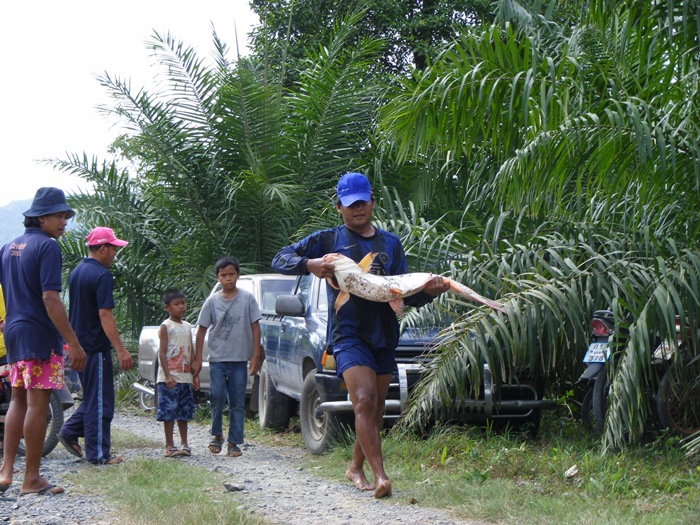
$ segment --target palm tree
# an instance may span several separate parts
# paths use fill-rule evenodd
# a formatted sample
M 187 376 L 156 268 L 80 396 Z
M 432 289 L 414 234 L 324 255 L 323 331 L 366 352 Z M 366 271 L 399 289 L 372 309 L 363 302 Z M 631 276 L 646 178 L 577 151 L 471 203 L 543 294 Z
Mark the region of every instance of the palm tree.
M 511 298 L 507 316 L 470 312 L 447 334 L 450 338 L 408 417 L 415 422 L 430 413 L 435 398 L 454 398 L 466 379 L 477 385 L 478 367 L 469 366 L 484 360 L 505 375 L 522 361 L 571 381 L 586 341 L 585 327 L 593 309 L 611 306 L 629 324 L 630 340 L 615 361 L 604 443 L 615 447 L 640 436 L 651 408 L 649 398 L 640 395 L 652 377 L 648 334 L 656 331 L 669 338 L 675 313 L 692 329 L 697 328 L 700 291 L 695 260 L 698 244 L 697 193 L 700 171 L 700 135 L 698 129 L 698 11 L 692 2 L 625 3 L 601 1 L 589 3 L 582 19 L 569 26 L 533 14 L 458 41 L 424 72 L 402 81 L 382 111 L 382 132 L 387 144 L 403 162 L 428 168 L 412 171 L 413 200 L 422 211 L 460 209 L 460 225 L 470 238 L 480 230 L 481 242 L 471 245 L 468 257 L 454 256 L 456 268 L 464 268 L 466 278 L 494 294 Z M 686 351 L 697 354 L 697 341 Z
M 292 89 L 284 88 L 284 79 L 271 79 L 263 61 L 252 57 L 229 62 L 227 48 L 214 33 L 214 59 L 211 65 L 196 56 L 195 51 L 170 35 L 155 34 L 147 45 L 165 72 L 158 93 L 132 89 L 128 82 L 105 74 L 99 79 L 114 99 L 113 105 L 101 109 L 120 120 L 127 133 L 113 144 L 119 160 L 108 164 L 76 155 L 51 162 L 59 169 L 75 173 L 94 184 L 93 192 L 75 196 L 71 202 L 83 212 L 79 220 L 84 230 L 98 223 L 113 226 L 130 239 L 130 247 L 121 254 L 118 269 L 123 269 L 121 295 L 134 337 L 142 325 L 161 319 L 160 293 L 169 286 L 181 287 L 190 301 L 190 315 L 195 315 L 214 282 L 213 264 L 220 255 L 232 254 L 240 260 L 243 273 L 266 271 L 275 253 L 319 214 L 318 210 L 334 210 L 329 194 L 339 173 L 366 164 L 372 153 L 367 137 L 381 93 L 369 72 L 380 49 L 379 41 L 360 38 L 356 46 L 346 46 L 359 15 L 338 24 L 330 46 L 309 53 L 308 66 Z M 81 246 L 67 243 L 67 251 L 81 254 Z

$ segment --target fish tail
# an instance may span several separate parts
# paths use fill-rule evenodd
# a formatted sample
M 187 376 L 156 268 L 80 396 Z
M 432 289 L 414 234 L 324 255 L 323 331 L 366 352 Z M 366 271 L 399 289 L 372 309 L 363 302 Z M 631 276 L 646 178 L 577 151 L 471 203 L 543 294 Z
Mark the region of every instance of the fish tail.
M 468 287 L 451 279 L 446 278 L 450 284 L 450 289 L 455 293 L 469 300 L 483 304 L 502 312 L 504 311 L 503 306 L 498 302 L 484 297 L 475 291 Z

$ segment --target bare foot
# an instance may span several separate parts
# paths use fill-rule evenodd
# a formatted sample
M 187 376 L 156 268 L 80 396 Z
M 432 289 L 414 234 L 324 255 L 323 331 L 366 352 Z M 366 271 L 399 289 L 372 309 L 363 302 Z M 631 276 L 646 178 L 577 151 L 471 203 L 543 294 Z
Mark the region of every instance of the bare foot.
M 390 497 L 392 493 L 392 485 L 390 479 L 386 479 L 381 481 L 377 485 L 376 489 L 374 492 L 374 498 Z
M 347 469 L 345 474 L 347 478 L 356 485 L 359 490 L 364 491 L 368 491 L 376 489 L 367 479 L 365 475 L 363 470 L 359 469 L 359 470 L 353 468 L 349 466 Z

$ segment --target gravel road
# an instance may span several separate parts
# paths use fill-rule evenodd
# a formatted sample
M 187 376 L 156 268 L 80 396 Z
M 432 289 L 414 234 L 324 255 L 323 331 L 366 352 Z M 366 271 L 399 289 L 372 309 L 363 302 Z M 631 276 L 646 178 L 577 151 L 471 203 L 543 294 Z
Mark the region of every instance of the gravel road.
M 239 489 L 230 495 L 240 500 L 246 509 L 274 524 L 295 525 L 368 525 L 387 524 L 476 525 L 476 522 L 457 520 L 444 511 L 422 507 L 418 504 L 409 504 L 408 496 L 395 486 L 393 497 L 379 501 L 374 499 L 371 493 L 359 491 L 347 481 L 323 479 L 304 469 L 306 452 L 295 448 L 261 446 L 248 442 L 242 447 L 243 456 L 234 459 L 210 454 L 205 450 L 209 440 L 207 428 L 201 425 L 191 425 L 189 433 L 193 457 L 175 459 L 226 473 L 227 481 Z M 67 525 L 84 524 L 107 525 L 122 523 L 117 510 L 107 497 L 83 494 L 65 479 L 65 474 L 78 472 L 86 468 L 95 468 L 68 454 L 60 445 L 42 462 L 42 473 L 48 480 L 66 487 L 66 493 L 55 496 L 19 496 L 19 488 L 24 461 L 17 461 L 18 473 L 12 487 L 0 499 L 0 522 L 15 525 Z M 157 440 L 162 441 L 162 426 L 153 419 L 118 413 L 112 426 Z M 160 447 L 151 450 L 136 449 L 116 450 L 127 460 L 144 457 L 153 458 L 162 457 L 162 451 Z M 121 466 L 98 468 L 123 468 Z M 222 493 L 228 490 L 222 485 Z

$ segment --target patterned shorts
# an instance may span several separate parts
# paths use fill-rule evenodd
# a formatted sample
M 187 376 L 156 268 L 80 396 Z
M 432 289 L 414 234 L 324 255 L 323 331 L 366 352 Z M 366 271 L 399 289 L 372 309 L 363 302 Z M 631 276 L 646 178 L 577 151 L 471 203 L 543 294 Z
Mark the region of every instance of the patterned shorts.
M 16 388 L 33 389 L 62 389 L 64 385 L 64 360 L 62 355 L 60 356 L 52 352 L 50 359 L 35 359 L 21 360 L 11 365 L 10 374 L 10 382 L 11 386 Z
M 175 387 L 171 388 L 166 387 L 165 383 L 157 383 L 158 404 L 156 415 L 156 420 L 161 421 L 188 421 L 194 419 L 195 409 L 195 405 L 192 385 L 188 383 L 177 383 Z

